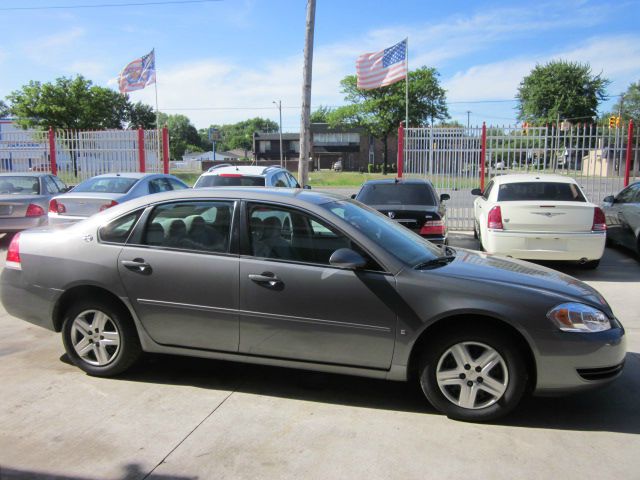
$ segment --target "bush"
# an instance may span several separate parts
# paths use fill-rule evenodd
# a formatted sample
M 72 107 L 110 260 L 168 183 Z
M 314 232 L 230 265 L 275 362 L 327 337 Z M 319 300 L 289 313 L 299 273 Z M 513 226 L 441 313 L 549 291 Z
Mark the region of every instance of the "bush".
M 367 169 L 368 169 L 368 173 L 372 174 L 375 170 L 375 165 L 373 164 L 368 164 Z

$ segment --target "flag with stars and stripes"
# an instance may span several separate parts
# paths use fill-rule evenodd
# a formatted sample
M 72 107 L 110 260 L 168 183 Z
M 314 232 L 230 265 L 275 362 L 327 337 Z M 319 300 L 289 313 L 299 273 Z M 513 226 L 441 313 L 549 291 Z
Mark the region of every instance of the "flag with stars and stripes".
M 118 79 L 119 89 L 120 93 L 124 93 L 142 89 L 156 82 L 155 57 L 154 49 L 148 54 L 129 63 L 121 72 Z
M 388 48 L 374 53 L 366 53 L 359 56 L 356 62 L 357 80 L 357 87 L 361 89 L 373 89 L 392 84 L 406 78 L 407 74 L 407 41 L 406 39 Z

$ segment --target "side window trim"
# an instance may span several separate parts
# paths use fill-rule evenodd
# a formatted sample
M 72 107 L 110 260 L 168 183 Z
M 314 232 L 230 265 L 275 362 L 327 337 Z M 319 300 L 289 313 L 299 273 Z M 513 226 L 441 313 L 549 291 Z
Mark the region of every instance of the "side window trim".
M 318 215 L 303 208 L 280 204 L 276 202 L 257 200 L 250 200 L 244 199 L 240 208 L 240 248 L 239 252 L 240 258 L 255 259 L 272 262 L 312 266 L 342 270 L 329 264 L 316 263 L 294 260 L 271 258 L 255 257 L 251 251 L 250 234 L 249 224 L 250 220 L 249 214 L 250 210 L 249 205 L 258 205 L 271 207 L 286 210 L 306 216 L 319 223 L 328 225 L 331 229 L 335 230 L 348 239 L 366 254 L 381 269 L 377 270 L 367 269 L 360 270 L 362 271 L 388 275 L 392 275 L 382 262 L 379 261 L 377 257 L 337 226 L 323 218 L 319 218 Z

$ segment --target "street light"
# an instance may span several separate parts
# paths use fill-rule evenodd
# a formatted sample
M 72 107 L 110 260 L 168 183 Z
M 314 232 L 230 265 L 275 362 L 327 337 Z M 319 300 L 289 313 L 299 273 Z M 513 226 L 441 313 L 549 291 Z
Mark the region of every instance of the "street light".
M 283 154 L 283 149 L 282 128 L 282 113 L 281 100 L 271 102 L 278 106 L 279 112 L 279 133 L 280 153 L 280 163 L 281 169 L 284 165 Z

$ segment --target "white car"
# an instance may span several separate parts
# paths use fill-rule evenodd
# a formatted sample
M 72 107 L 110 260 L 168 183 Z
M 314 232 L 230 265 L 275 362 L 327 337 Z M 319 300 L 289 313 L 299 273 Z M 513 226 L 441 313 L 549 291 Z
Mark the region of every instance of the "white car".
M 197 188 L 227 186 L 275 187 L 294 188 L 301 188 L 297 181 L 286 169 L 275 166 L 234 166 L 227 164 L 222 164 L 212 167 L 198 178 L 193 188 Z
M 583 191 L 574 179 L 558 175 L 514 174 L 495 177 L 489 182 L 484 192 L 474 189 L 471 193 L 478 196 L 474 202 L 474 236 L 480 239 L 483 249 L 489 253 L 530 260 L 550 260 L 577 261 L 587 268 L 596 268 L 603 254 L 606 240 L 606 225 L 604 213 L 599 207 L 588 201 Z

